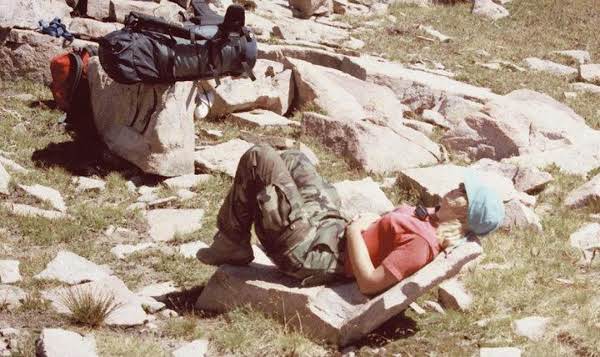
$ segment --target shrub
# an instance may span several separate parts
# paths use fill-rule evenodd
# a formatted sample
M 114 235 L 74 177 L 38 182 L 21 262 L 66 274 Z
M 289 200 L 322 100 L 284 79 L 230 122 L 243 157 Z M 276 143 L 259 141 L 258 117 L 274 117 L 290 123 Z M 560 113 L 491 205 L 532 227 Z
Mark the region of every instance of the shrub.
M 66 289 L 61 295 L 62 304 L 71 312 L 71 319 L 77 323 L 88 325 L 92 327 L 97 327 L 103 324 L 108 316 L 114 311 L 122 305 L 116 302 L 115 297 L 111 294 L 96 294 L 90 289 L 74 288 Z

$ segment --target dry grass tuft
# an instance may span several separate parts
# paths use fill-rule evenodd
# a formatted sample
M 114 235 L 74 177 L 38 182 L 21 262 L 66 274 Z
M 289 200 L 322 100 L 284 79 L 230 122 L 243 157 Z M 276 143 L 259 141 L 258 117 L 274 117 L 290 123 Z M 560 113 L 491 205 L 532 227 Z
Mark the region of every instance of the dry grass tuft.
M 71 318 L 74 322 L 94 327 L 101 326 L 109 315 L 122 305 L 116 302 L 116 298 L 110 294 L 96 294 L 89 289 L 75 288 L 64 290 L 60 296 L 61 302 L 71 313 Z

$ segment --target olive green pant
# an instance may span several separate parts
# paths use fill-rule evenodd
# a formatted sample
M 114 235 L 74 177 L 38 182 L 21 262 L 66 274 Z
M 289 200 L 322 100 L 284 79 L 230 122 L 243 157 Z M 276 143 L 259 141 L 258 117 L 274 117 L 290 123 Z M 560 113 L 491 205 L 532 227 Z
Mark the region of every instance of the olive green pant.
M 338 278 L 343 269 L 343 254 L 344 247 L 343 236 L 346 224 L 339 211 L 340 200 L 335 188 L 321 177 L 305 155 L 298 150 L 288 150 L 279 154 L 269 145 L 256 145 L 250 149 L 241 157 L 233 184 L 219 212 L 217 222 L 219 233 L 215 239 L 226 239 L 251 255 L 250 230 L 253 223 L 256 234 L 267 254 L 280 270 L 289 275 L 303 280 L 304 285 L 315 285 Z

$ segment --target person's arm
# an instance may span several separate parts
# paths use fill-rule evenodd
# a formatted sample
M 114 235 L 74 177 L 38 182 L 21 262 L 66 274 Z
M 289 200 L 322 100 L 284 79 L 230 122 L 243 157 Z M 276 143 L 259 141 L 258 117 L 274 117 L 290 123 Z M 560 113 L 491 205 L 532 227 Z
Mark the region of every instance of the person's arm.
M 361 216 L 348 225 L 346 232 L 348 254 L 359 289 L 363 294 L 371 295 L 382 291 L 398 282 L 395 276 L 382 265 L 377 268 L 374 267 L 369 255 L 367 247 L 362 236 L 361 231 L 365 229 L 379 217 L 371 216 Z

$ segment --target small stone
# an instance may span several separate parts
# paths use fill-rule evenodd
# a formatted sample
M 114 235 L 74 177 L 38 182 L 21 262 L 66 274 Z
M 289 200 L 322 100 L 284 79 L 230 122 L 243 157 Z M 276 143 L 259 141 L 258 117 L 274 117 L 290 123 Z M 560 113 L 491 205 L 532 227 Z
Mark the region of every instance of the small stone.
M 128 211 L 142 210 L 146 210 L 147 206 L 148 205 L 144 202 L 137 202 L 130 205 L 125 209 Z
M 157 330 L 159 327 L 155 323 L 149 322 L 144 326 L 150 330 Z
M 418 28 L 422 31 L 435 38 L 439 41 L 443 43 L 447 43 L 451 41 L 451 37 L 445 35 L 434 29 L 430 26 L 418 25 L 420 26 Z
M 150 237 L 155 241 L 168 241 L 174 239 L 175 235 L 192 233 L 202 228 L 202 219 L 204 215 L 204 210 L 200 209 L 158 209 L 149 211 L 145 214 L 149 230 Z
M 156 246 L 156 243 L 141 243 L 136 245 L 128 245 L 120 244 L 111 249 L 111 253 L 115 255 L 118 258 L 123 260 L 128 256 L 136 252 L 142 251 Z
M 212 146 L 207 146 L 195 152 L 195 164 L 199 169 L 217 172 L 222 172 L 232 177 L 234 176 L 241 156 L 254 145 L 239 139 L 234 139 L 228 142 Z
M 22 204 L 5 203 L 4 206 L 9 212 L 15 215 L 29 217 L 39 217 L 48 219 L 52 220 L 61 219 L 65 219 L 70 218 L 70 216 L 62 212 L 51 210 L 46 210 L 31 206 Z
M 195 241 L 197 242 L 192 242 L 183 244 L 179 246 L 178 252 L 182 255 L 187 258 L 196 258 L 196 254 L 199 249 L 203 248 L 207 248 L 208 246 L 207 244 L 201 241 Z
M 299 145 L 298 150 L 307 156 L 308 160 L 315 166 L 319 166 L 319 160 L 317 156 L 311 148 L 306 145 L 302 143 L 299 143 Z
M 22 303 L 27 297 L 27 295 L 24 290 L 18 287 L 13 286 L 9 285 L 4 285 L 0 284 L 0 299 L 1 305 L 5 305 L 9 311 L 11 311 L 19 307 Z
M 137 291 L 137 295 L 157 298 L 180 290 L 174 285 L 176 284 L 172 281 L 167 282 L 158 283 L 149 285 Z
M 28 170 L 12 160 L 9 159 L 2 156 L 0 156 L 0 165 L 4 165 L 5 168 L 15 173 L 26 173 L 29 171 Z
M 595 250 L 600 250 L 600 223 L 590 223 L 585 225 L 570 235 L 570 245 L 575 248 L 579 249 L 583 255 L 583 263 L 591 264 L 594 254 Z
M 509 12 L 505 8 L 500 5 L 496 4 L 491 0 L 475 0 L 473 5 L 472 12 L 475 15 L 488 18 L 492 20 L 498 20 L 505 17 L 509 16 Z
M 524 318 L 513 322 L 513 329 L 517 335 L 526 337 L 531 340 L 538 341 L 542 338 L 546 331 L 547 326 L 552 319 L 544 317 L 536 316 L 532 316 L 530 317 Z
M 568 194 L 564 201 L 564 205 L 569 208 L 581 208 L 587 206 L 591 206 L 596 203 L 600 203 L 600 173 L 599 175 L 594 176 L 591 180 L 572 191 Z
M 94 337 L 90 335 L 85 337 L 77 333 L 67 330 L 47 328 L 43 329 L 36 347 L 37 355 L 47 357 L 64 357 L 68 356 L 87 357 L 97 357 L 96 344 Z
M 533 57 L 525 58 L 524 62 L 529 68 L 535 71 L 541 71 L 560 76 L 565 76 L 571 78 L 575 78 L 577 75 L 577 69 L 547 60 L 545 60 Z
M 415 302 L 414 302 L 409 305 L 412 310 L 418 315 L 423 315 L 427 312 Z
M 515 182 L 515 187 L 518 191 L 525 192 L 529 194 L 534 194 L 542 190 L 548 184 L 553 181 L 553 176 L 545 171 L 542 171 L 534 167 L 519 167 L 516 174 L 513 178 L 514 184 Z
M 535 212 L 520 201 L 516 199 L 514 199 L 505 203 L 505 219 L 501 226 L 501 227 L 509 230 L 513 228 L 523 228 L 530 229 L 537 233 L 543 233 L 543 228 L 540 219 Z
M 135 184 L 131 181 L 127 181 L 126 184 L 126 185 L 128 192 L 133 193 L 137 191 L 137 188 Z
M 169 309 L 165 309 L 161 311 L 160 312 L 159 314 L 164 318 L 175 318 L 179 316 L 177 312 L 173 310 Z
M 439 286 L 438 293 L 438 297 L 439 301 L 444 308 L 462 311 L 468 311 L 473 301 L 472 296 L 467 292 L 463 284 L 456 279 L 451 279 L 451 280 L 444 282 Z
M 576 92 L 580 92 L 593 94 L 598 95 L 600 94 L 600 86 L 594 84 L 588 83 L 576 82 L 578 83 L 571 83 L 570 85 L 570 89 Z
M 0 260 L 0 283 L 4 284 L 8 284 L 17 282 L 22 280 L 19 269 L 20 262 L 16 260 Z
M 187 189 L 179 189 L 176 193 L 179 198 L 184 201 L 187 200 L 191 199 L 197 196 L 197 194 Z
M 11 180 L 11 176 L 8 173 L 4 168 L 2 164 L 0 162 L 0 194 L 7 195 L 11 194 L 10 193 L 9 185 Z
M 153 314 L 158 312 L 162 310 L 166 305 L 165 303 L 157 301 L 157 300 L 151 297 L 147 296 L 136 295 L 144 311 L 148 313 Z M 147 316 L 146 319 L 147 321 L 149 316 Z
M 443 128 L 449 128 L 451 127 L 451 123 L 447 120 L 445 119 L 443 115 L 436 111 L 427 109 L 423 111 L 422 115 L 423 121 L 439 126 Z
M 585 64 L 591 62 L 591 57 L 589 52 L 588 51 L 580 50 L 567 50 L 563 51 L 555 51 L 551 53 L 557 54 L 561 56 L 569 58 L 574 60 L 580 64 Z
M 208 340 L 199 339 L 185 345 L 174 351 L 173 352 L 173 357 L 202 357 L 206 355 L 208 348 Z
M 221 130 L 211 129 L 200 129 L 199 132 L 211 139 L 219 139 L 223 137 L 224 135 L 222 131 Z
M 344 42 L 343 42 L 342 46 L 353 50 L 358 50 L 362 49 L 365 45 L 365 42 L 359 39 L 357 39 L 352 37 Z
M 443 308 L 439 303 L 429 300 L 425 300 L 423 304 L 424 304 L 424 306 L 432 310 L 441 314 L 445 314 L 445 312 Z
M 72 285 L 84 282 L 104 279 L 109 277 L 112 273 L 111 269 L 105 266 L 99 266 L 92 262 L 71 252 L 62 250 L 58 252 L 55 258 L 47 265 L 46 269 L 34 276 L 35 279 L 56 280 Z
M 496 347 L 492 348 L 480 348 L 480 352 L 479 357 L 521 357 L 521 351 L 519 348 L 511 347 Z
M 76 191 L 81 192 L 91 191 L 100 192 L 104 191 L 106 187 L 106 183 L 104 181 L 96 179 L 92 179 L 87 177 L 77 177 L 73 179 L 73 183 L 77 184 Z
M 578 93 L 576 92 L 564 92 L 563 94 L 566 99 L 573 99 L 577 97 Z
M 149 209 L 162 208 L 166 207 L 171 203 L 178 201 L 178 196 L 168 196 L 170 197 L 156 199 L 151 201 L 147 202 L 147 206 Z
M 189 189 L 194 187 L 202 183 L 209 181 L 213 176 L 205 174 L 198 175 L 194 174 L 189 174 L 191 175 L 186 175 L 170 178 L 162 182 L 164 185 L 171 189 Z
M 600 64 L 586 64 L 580 66 L 579 71 L 579 78 L 584 81 L 593 84 L 600 85 Z
M 40 200 L 50 203 L 52 207 L 61 212 L 65 213 L 67 208 L 60 192 L 52 188 L 37 184 L 32 186 L 22 185 L 18 185 L 22 190 Z
M 245 112 L 235 113 L 230 114 L 230 118 L 239 124 L 244 125 L 251 127 L 270 127 L 275 126 L 279 127 L 284 126 L 297 126 L 300 124 L 298 122 L 292 121 L 280 115 L 273 112 L 261 109 L 256 109 L 249 112 Z

